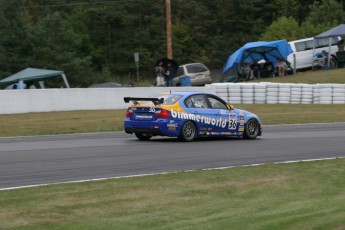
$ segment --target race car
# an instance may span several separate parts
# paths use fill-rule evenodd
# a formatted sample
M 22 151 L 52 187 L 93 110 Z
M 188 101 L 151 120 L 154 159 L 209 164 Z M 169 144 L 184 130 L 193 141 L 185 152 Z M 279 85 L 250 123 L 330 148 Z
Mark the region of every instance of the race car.
M 201 137 L 213 136 L 220 137 L 224 136 L 233 137 L 241 137 L 249 139 L 254 139 L 262 134 L 262 123 L 258 116 L 248 111 L 237 109 L 227 103 L 216 95 L 202 92 L 166 92 L 154 95 L 150 97 L 124 97 L 126 103 L 132 102 L 133 104 L 127 109 L 124 124 L 124 129 L 126 133 L 133 134 L 140 140 L 149 140 L 154 136 L 160 136 L 177 137 L 182 140 L 189 142 Z

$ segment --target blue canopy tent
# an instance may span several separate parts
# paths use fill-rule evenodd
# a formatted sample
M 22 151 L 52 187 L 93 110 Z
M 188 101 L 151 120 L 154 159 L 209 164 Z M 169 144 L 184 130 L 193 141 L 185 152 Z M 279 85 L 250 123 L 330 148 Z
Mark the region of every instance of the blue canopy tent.
M 270 61 L 274 67 L 277 59 L 278 58 L 285 60 L 287 59 L 287 56 L 293 52 L 290 46 L 286 40 L 279 40 L 275 41 L 263 41 L 253 42 L 247 43 L 231 55 L 228 59 L 224 67 L 223 72 L 223 76 L 237 75 L 235 81 L 239 81 L 240 79 L 239 73 L 241 73 L 240 67 L 246 62 L 251 63 L 255 61 L 262 60 L 262 59 Z

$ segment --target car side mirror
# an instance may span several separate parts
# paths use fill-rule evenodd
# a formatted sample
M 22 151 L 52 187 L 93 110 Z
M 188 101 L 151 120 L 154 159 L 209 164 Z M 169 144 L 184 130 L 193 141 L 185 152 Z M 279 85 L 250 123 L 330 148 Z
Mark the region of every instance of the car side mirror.
M 227 104 L 228 111 L 229 110 L 233 110 L 234 108 L 234 106 L 229 104 Z

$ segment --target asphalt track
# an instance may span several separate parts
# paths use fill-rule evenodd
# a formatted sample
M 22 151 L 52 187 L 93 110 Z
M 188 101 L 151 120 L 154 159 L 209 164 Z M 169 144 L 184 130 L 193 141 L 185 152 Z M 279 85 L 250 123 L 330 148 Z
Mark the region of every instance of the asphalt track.
M 264 127 L 263 136 L 255 140 L 233 139 L 226 138 L 222 139 L 208 138 L 189 143 L 181 142 L 174 138 L 155 137 L 148 142 L 138 141 L 134 135 L 129 135 L 122 132 L 85 134 L 4 138 L 0 138 L 0 189 L 63 182 L 125 176 L 201 169 L 275 162 L 293 161 L 339 157 L 345 157 L 345 123 L 327 124 L 289 125 L 269 126 Z

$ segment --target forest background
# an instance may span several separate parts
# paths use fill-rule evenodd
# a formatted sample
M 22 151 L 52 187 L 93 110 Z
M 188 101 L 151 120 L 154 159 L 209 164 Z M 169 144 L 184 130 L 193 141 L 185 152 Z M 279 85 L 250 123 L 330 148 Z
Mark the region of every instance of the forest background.
M 165 0 L 4 0 L 0 0 L 0 80 L 27 67 L 61 70 L 65 71 L 72 87 L 83 87 L 102 82 L 116 82 L 124 84 L 136 81 L 137 68 L 134 59 L 134 53 L 139 53 L 140 57 L 139 65 L 141 81 L 155 79 L 154 68 L 157 60 L 166 57 L 166 11 Z M 173 59 L 180 64 L 195 62 L 203 62 L 213 71 L 221 70 L 229 55 L 246 43 L 252 41 L 285 39 L 289 41 L 313 36 L 345 22 L 344 6 L 345 1 L 330 0 L 308 1 L 285 0 L 171 0 Z

